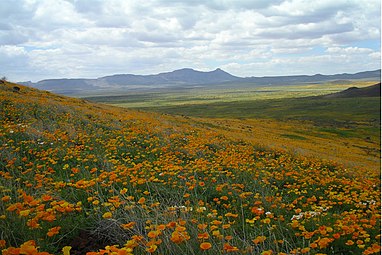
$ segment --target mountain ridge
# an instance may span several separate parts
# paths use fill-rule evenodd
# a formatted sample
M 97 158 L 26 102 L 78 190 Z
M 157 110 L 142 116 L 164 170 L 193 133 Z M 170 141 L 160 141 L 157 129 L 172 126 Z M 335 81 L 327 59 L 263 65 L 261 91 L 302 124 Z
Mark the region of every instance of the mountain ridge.
M 181 87 L 188 88 L 198 86 L 209 86 L 233 83 L 237 84 L 268 85 L 286 85 L 304 83 L 317 83 L 330 81 L 356 79 L 369 79 L 380 80 L 381 74 L 381 69 L 370 71 L 359 72 L 352 74 L 346 73 L 330 75 L 317 74 L 313 75 L 270 76 L 256 77 L 241 77 L 235 76 L 219 68 L 212 71 L 198 71 L 191 68 L 184 68 L 173 71 L 147 75 L 125 74 L 118 74 L 100 77 L 95 79 L 69 78 L 57 79 L 48 79 L 39 81 L 35 83 L 31 82 L 18 82 L 21 84 L 39 89 L 51 91 L 56 93 L 69 95 L 89 91 L 121 91 L 140 90 Z

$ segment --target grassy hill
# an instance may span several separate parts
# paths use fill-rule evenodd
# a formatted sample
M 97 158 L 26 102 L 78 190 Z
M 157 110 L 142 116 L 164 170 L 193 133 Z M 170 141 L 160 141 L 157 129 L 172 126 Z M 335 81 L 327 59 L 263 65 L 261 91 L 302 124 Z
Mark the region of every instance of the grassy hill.
M 351 87 L 343 91 L 327 95 L 323 96 L 326 98 L 346 98 L 365 97 L 381 97 L 381 83 L 380 83 L 369 86 L 361 88 L 355 87 Z
M 239 138 L 269 147 L 286 149 L 291 152 L 339 162 L 348 167 L 359 167 L 380 170 L 380 156 L 381 104 L 377 86 L 372 85 L 376 81 L 361 82 L 353 82 L 283 86 L 276 86 L 241 89 L 234 88 L 228 89 L 217 88 L 209 90 L 200 89 L 179 91 L 173 90 L 158 91 L 154 93 L 135 93 L 116 96 L 110 95 L 92 97 L 87 99 L 108 104 L 154 112 L 183 116 L 222 132 L 234 139 Z M 348 92 L 348 87 L 360 87 L 355 91 Z
M 337 163 L 300 156 L 281 149 L 268 149 L 251 139 L 258 135 L 264 141 L 272 139 L 254 129 L 249 136 L 236 132 L 244 123 L 226 128 L 214 120 L 142 112 L 93 103 L 85 100 L 69 98 L 5 82 L 0 85 L 0 220 L 0 248 L 3 254 L 156 254 L 370 254 L 380 253 L 380 172 L 369 168 L 345 168 Z M 297 135 L 284 134 L 285 139 L 296 139 Z

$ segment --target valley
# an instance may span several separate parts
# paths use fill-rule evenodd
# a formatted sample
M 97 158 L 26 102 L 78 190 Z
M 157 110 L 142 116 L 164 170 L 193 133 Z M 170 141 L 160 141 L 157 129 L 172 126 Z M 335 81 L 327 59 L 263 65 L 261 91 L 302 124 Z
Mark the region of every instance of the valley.
M 282 86 L 273 86 L 242 88 L 222 88 L 170 90 L 159 90 L 151 92 L 130 93 L 126 95 L 86 97 L 87 100 L 128 108 L 180 116 L 209 125 L 211 128 L 224 129 L 234 137 L 241 139 L 250 140 L 266 147 L 283 149 L 308 156 L 339 162 L 351 167 L 362 166 L 370 167 L 376 170 L 380 168 L 380 128 L 381 116 L 380 97 L 361 97 L 345 98 L 327 97 L 323 95 L 333 95 L 350 87 L 368 88 L 378 81 L 350 81 L 345 83 L 306 84 Z

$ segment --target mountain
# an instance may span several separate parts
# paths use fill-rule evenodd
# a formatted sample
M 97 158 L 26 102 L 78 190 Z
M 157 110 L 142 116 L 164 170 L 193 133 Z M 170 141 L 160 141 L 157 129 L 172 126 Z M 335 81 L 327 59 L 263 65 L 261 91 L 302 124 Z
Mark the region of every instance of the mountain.
M 43 80 L 36 83 L 29 82 L 18 82 L 21 84 L 32 87 L 57 93 L 70 95 L 87 91 L 104 91 L 111 90 L 115 91 L 141 89 L 147 89 L 168 87 L 181 86 L 217 84 L 242 80 L 241 78 L 234 76 L 224 71 L 219 68 L 213 71 L 206 72 L 198 71 L 189 68 L 186 68 L 168 72 L 151 75 L 118 74 L 94 79 L 53 79 Z
M 381 69 L 378 70 L 361 72 L 353 74 L 344 73 L 342 74 L 327 75 L 317 74 L 309 76 L 309 75 L 282 76 L 257 77 L 251 77 L 244 79 L 248 82 L 252 82 L 258 85 L 281 85 L 301 83 L 315 83 L 331 81 L 343 80 L 366 79 L 375 79 L 380 80 L 381 74 Z
M 75 94 L 85 90 L 90 91 L 99 89 L 99 87 L 95 85 L 92 84 L 94 80 L 86 79 L 47 79 L 49 80 L 44 80 L 40 81 L 37 83 L 32 85 L 32 87 L 34 87 L 38 89 L 46 90 L 61 94 Z M 23 85 L 27 85 L 29 84 L 25 84 Z
M 367 79 L 380 80 L 381 74 L 381 70 L 369 71 L 352 74 L 346 74 L 324 75 L 320 74 L 312 75 L 279 76 L 257 77 L 249 77 L 245 78 L 234 76 L 226 72 L 219 68 L 213 71 L 204 72 L 195 70 L 190 68 L 185 68 L 169 72 L 167 72 L 151 75 L 119 74 L 92 79 L 53 79 L 43 80 L 36 83 L 29 82 L 18 82 L 21 84 L 66 95 L 86 93 L 115 91 L 119 92 L 135 90 L 142 90 L 162 88 L 188 88 L 198 86 L 212 86 L 216 85 L 235 86 L 239 86 L 242 84 L 250 84 L 251 86 L 264 85 L 282 85 L 306 83 L 315 83 L 331 81 L 343 81 L 357 79 Z
M 185 84 L 189 85 L 196 84 L 206 84 L 227 82 L 234 81 L 240 79 L 239 77 L 236 77 L 218 68 L 214 71 L 206 72 L 197 71 L 189 68 L 182 69 L 170 72 L 162 73 L 154 75 L 143 75 L 123 74 L 113 75 L 104 77 L 97 79 L 113 85 L 164 85 Z
M 349 88 L 343 91 L 322 96 L 320 97 L 327 98 L 345 98 L 364 97 L 380 97 L 381 95 L 381 83 L 379 83 L 374 85 L 362 88 L 352 87 Z

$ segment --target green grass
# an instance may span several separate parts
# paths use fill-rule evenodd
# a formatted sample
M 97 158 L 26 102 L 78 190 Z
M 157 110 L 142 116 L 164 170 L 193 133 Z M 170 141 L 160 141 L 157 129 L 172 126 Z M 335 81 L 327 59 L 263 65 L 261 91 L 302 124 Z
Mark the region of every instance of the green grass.
M 308 139 L 302 136 L 291 134 L 283 134 L 280 136 L 296 140 L 306 140 Z
M 380 98 L 343 98 L 333 99 L 299 98 L 288 98 L 284 99 L 262 100 L 228 102 L 180 105 L 176 106 L 141 107 L 141 109 L 172 114 L 212 118 L 269 118 L 281 120 L 291 119 L 296 120 L 309 120 L 318 124 L 320 123 L 329 124 L 334 123 L 344 125 L 350 125 L 354 122 L 364 122 L 376 124 L 380 122 Z
M 258 86 L 255 84 L 246 84 L 245 86 L 238 84 L 230 84 L 229 87 L 213 86 L 207 87 L 178 89 L 159 89 L 155 91 L 133 92 L 127 92 L 123 94 L 110 92 L 108 95 L 88 95 L 85 98 L 93 101 L 130 108 L 154 107 L 163 106 L 195 105 L 209 103 L 237 102 L 272 99 L 295 98 L 323 95 L 340 91 L 354 86 L 363 87 L 376 83 L 376 81 L 357 81 L 344 84 L 333 83 L 317 84 L 286 85 L 282 86 Z
M 381 105 L 380 98 L 320 98 L 315 96 L 337 92 L 353 86 L 362 87 L 368 86 L 376 82 L 357 81 L 341 84 L 336 83 L 292 85 L 286 86 L 269 86 L 257 87 L 252 84 L 247 87 L 240 87 L 224 88 L 220 87 L 176 90 L 161 90 L 153 92 L 139 92 L 115 96 L 114 95 L 89 97 L 87 99 L 98 102 L 124 107 L 169 114 L 197 117 L 212 118 L 265 119 L 308 121 L 317 126 L 317 136 L 324 136 L 334 134 L 340 137 L 358 137 L 362 138 L 371 137 L 380 141 L 380 118 Z

